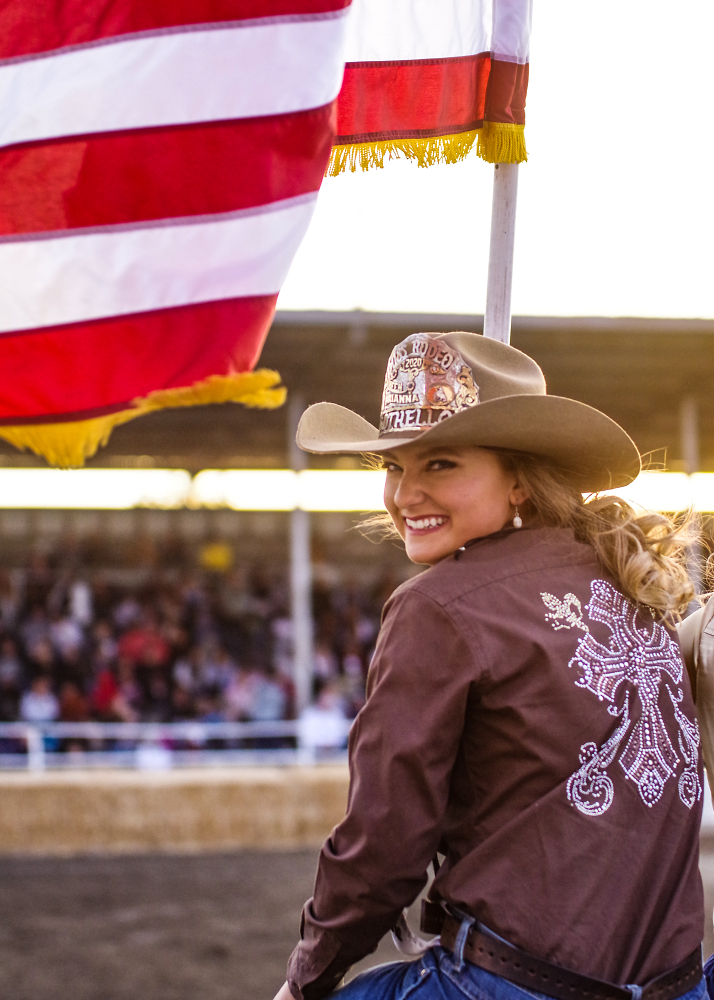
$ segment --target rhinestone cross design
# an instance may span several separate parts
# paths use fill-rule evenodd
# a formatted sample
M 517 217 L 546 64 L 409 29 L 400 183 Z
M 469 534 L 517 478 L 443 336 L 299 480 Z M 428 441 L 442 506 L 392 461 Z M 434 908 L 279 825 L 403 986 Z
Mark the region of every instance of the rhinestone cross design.
M 589 629 L 579 640 L 575 653 L 567 666 L 578 667 L 580 675 L 575 685 L 594 693 L 599 700 L 609 702 L 608 712 L 621 720 L 612 736 L 599 749 L 595 743 L 585 743 L 580 750 L 581 767 L 569 778 L 566 788 L 570 803 L 587 815 L 601 815 L 611 806 L 615 789 L 606 768 L 615 758 L 628 733 L 629 737 L 618 760 L 627 777 L 636 784 L 643 802 L 650 808 L 660 799 L 667 781 L 675 772 L 680 760 L 673 746 L 659 706 L 659 695 L 663 684 L 670 696 L 679 730 L 677 743 L 685 766 L 678 783 L 680 799 L 690 810 L 702 793 L 697 770 L 699 741 L 698 726 L 684 715 L 679 706 L 683 698 L 681 685 L 683 665 L 679 649 L 666 630 L 656 622 L 641 628 L 637 626 L 638 609 L 607 581 L 597 580 L 591 582 L 591 599 L 585 609 L 591 621 L 605 624 L 612 631 L 608 646 L 597 641 Z M 558 614 L 552 594 L 542 594 L 542 599 L 551 612 L 545 615 L 554 628 L 583 627 L 583 623 Z M 641 714 L 633 726 L 630 714 L 630 698 L 636 693 L 640 700 Z M 615 699 L 623 686 L 625 690 L 623 707 L 618 709 Z M 667 679 L 675 684 L 676 693 L 670 688 Z M 565 624 L 555 621 L 556 617 L 565 619 Z M 566 609 L 572 614 L 572 601 Z

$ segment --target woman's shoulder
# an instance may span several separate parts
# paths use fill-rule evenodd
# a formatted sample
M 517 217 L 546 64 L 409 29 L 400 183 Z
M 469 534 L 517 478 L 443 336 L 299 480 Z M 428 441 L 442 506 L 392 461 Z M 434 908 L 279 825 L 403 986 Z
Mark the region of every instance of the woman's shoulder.
M 411 600 L 417 594 L 445 606 L 467 594 L 490 589 L 495 583 L 503 582 L 521 575 L 557 570 L 567 573 L 570 568 L 592 567 L 593 574 L 601 572 L 596 555 L 591 546 L 577 541 L 570 528 L 533 528 L 507 531 L 475 540 L 430 568 L 406 581 L 392 595 L 401 600 Z

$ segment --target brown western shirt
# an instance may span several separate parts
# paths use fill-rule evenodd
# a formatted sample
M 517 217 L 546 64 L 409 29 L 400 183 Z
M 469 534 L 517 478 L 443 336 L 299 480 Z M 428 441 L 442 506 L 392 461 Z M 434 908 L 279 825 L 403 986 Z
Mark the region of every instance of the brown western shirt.
M 368 697 L 350 736 L 350 789 L 347 814 L 322 847 L 313 898 L 304 905 L 300 941 L 289 961 L 288 980 L 292 995 L 310 1000 L 329 994 L 350 966 L 370 952 L 425 885 L 427 868 L 437 849 L 446 856 L 429 894 L 474 915 L 485 925 L 525 951 L 577 972 L 620 984 L 645 982 L 679 964 L 699 946 L 703 931 L 703 901 L 698 865 L 698 838 L 702 801 L 702 774 L 694 706 L 675 633 L 624 598 L 589 546 L 576 542 L 570 529 L 538 529 L 503 532 L 480 540 L 401 586 L 388 601 L 368 681 Z

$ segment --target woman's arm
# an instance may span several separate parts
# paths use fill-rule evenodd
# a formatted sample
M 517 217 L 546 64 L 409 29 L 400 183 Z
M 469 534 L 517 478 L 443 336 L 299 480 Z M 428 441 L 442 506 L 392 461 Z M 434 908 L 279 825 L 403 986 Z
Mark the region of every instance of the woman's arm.
M 295 1000 L 291 992 L 286 981 L 275 996 L 274 1000 Z
M 454 763 L 461 743 L 470 685 L 478 673 L 465 640 L 445 608 L 413 587 L 397 593 L 388 606 L 369 677 L 367 701 L 350 734 L 350 790 L 347 815 L 322 848 L 313 897 L 304 907 L 300 943 L 289 960 L 288 978 L 294 997 L 316 1000 L 330 993 L 352 964 L 371 953 L 425 884 L 427 867 L 441 839 Z

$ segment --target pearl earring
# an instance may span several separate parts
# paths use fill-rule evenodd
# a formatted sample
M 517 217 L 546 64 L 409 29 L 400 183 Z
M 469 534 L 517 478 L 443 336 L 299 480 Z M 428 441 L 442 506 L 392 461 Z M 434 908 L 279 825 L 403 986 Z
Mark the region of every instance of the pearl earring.
M 515 506 L 515 513 L 512 522 L 514 529 L 520 529 L 523 523 L 522 519 L 519 514 L 517 505 L 513 505 Z

